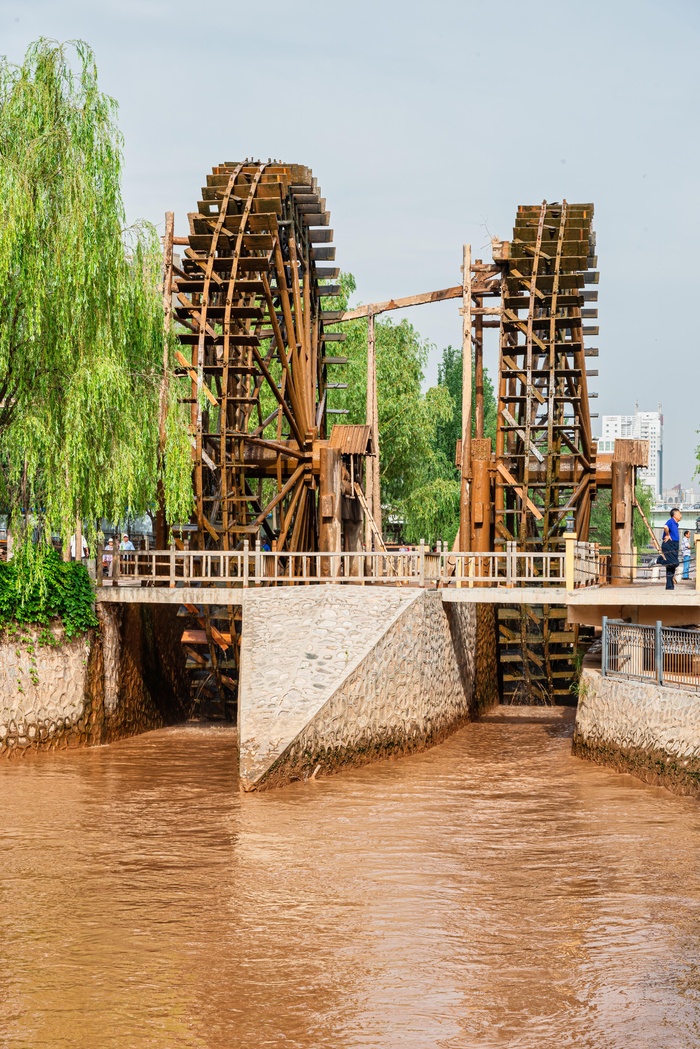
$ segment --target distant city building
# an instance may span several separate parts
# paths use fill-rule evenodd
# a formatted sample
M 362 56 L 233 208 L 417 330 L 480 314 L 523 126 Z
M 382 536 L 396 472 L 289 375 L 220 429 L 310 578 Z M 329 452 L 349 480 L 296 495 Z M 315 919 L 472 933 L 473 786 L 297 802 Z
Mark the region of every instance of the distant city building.
M 617 438 L 643 439 L 649 441 L 649 467 L 638 469 L 638 478 L 651 488 L 656 499 L 660 499 L 663 491 L 663 417 L 660 404 L 656 412 L 640 412 L 637 404 L 634 415 L 603 415 L 602 420 L 602 434 L 596 445 L 600 453 L 609 453 L 614 451 L 614 443 Z
M 662 497 L 664 504 L 673 505 L 677 505 L 681 508 L 686 507 L 694 507 L 698 501 L 698 497 L 695 491 L 692 487 L 684 487 L 682 484 L 678 484 L 665 490 Z

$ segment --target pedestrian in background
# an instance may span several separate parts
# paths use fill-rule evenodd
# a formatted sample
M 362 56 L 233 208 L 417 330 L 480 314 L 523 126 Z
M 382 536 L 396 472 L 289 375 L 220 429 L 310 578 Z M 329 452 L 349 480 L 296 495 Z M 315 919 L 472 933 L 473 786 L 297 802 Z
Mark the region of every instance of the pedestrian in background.
M 660 560 L 666 565 L 666 590 L 675 590 L 674 575 L 679 563 L 679 530 L 678 525 L 682 516 L 680 509 L 673 507 L 670 517 L 664 526 L 664 531 Z
M 681 547 L 681 551 L 683 562 L 683 570 L 682 579 L 689 580 L 690 576 L 691 544 L 690 531 L 686 529 L 683 533 Z

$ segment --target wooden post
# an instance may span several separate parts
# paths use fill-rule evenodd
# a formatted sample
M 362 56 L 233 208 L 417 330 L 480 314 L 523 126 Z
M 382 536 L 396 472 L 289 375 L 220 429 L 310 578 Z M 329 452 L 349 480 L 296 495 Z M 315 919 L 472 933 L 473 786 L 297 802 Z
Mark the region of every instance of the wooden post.
M 700 591 L 700 568 L 699 564 L 700 550 L 700 533 L 695 533 L 694 537 L 695 551 L 695 561 L 696 585 L 695 587 L 696 591 Z
M 319 498 L 319 547 L 320 551 L 337 552 L 341 551 L 342 527 L 341 505 L 342 499 L 341 468 L 342 464 L 339 450 L 323 444 L 320 450 Z M 321 576 L 326 577 L 334 577 L 339 573 L 339 558 L 321 558 Z
M 159 472 L 162 472 L 164 459 L 169 375 L 169 341 L 172 318 L 172 287 L 173 263 L 174 213 L 169 211 L 165 216 L 165 230 L 163 252 L 163 284 L 162 289 L 164 318 L 163 341 L 163 368 L 160 387 L 159 412 Z M 155 539 L 156 549 L 164 549 L 166 544 L 165 500 L 162 475 L 159 475 L 157 486 L 157 506 L 155 524 L 156 535 Z
M 262 577 L 262 554 L 260 538 L 257 538 L 255 545 L 254 572 L 254 585 L 260 585 Z
M 630 586 L 633 578 L 632 567 L 634 479 L 635 467 L 629 463 L 613 460 L 611 465 L 612 485 L 611 512 L 611 586 Z
M 175 550 L 176 550 L 174 538 L 173 540 L 172 538 L 170 546 L 170 571 L 169 588 L 175 588 L 176 582 Z
M 491 438 L 474 438 L 471 443 L 472 466 L 471 507 L 472 513 L 470 550 L 484 552 L 492 550 L 491 527 L 491 493 L 490 476 Z
M 575 588 L 575 546 L 577 538 L 577 534 L 568 532 L 564 534 L 565 548 L 565 589 L 572 592 Z
M 474 317 L 474 355 L 475 359 L 474 374 L 475 404 L 475 416 L 474 420 L 475 438 L 484 439 L 484 380 L 483 357 L 483 314 L 479 313 Z M 478 301 L 479 307 L 483 307 L 483 295 Z
M 474 438 L 471 443 L 472 467 L 471 500 L 471 531 L 469 549 L 475 552 L 487 553 L 493 549 L 491 521 L 492 517 L 491 484 L 490 466 L 491 462 L 491 438 Z M 479 576 L 484 562 L 479 559 Z
M 471 447 L 472 367 L 472 314 L 471 245 L 464 245 L 463 253 L 462 336 L 462 352 L 463 356 L 462 371 L 462 430 L 460 520 L 460 547 L 463 551 L 469 547 L 471 521 L 470 497 Z
M 366 490 L 370 512 L 380 533 L 382 529 L 380 493 L 380 459 L 378 417 L 376 351 L 375 330 L 375 312 L 368 312 L 367 376 L 366 421 L 370 429 L 372 445 L 372 455 L 367 458 L 367 481 Z M 372 535 L 370 527 L 366 524 L 366 550 L 372 549 Z
M 112 586 L 119 586 L 120 568 L 120 535 L 115 535 L 112 540 L 112 560 L 111 564 L 112 570 Z

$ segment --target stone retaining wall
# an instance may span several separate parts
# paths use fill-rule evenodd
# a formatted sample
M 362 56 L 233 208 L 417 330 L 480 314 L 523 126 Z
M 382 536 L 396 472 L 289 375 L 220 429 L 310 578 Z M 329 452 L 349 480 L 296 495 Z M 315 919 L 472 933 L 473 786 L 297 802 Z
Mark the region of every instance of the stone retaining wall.
M 97 607 L 100 629 L 78 639 L 66 642 L 61 627 L 52 627 L 53 645 L 41 644 L 41 629 L 25 626 L 0 637 L 0 756 L 21 755 L 31 750 L 84 745 L 96 745 L 182 720 L 187 687 L 176 608 L 108 605 Z
M 678 794 L 700 796 L 700 694 L 652 684 L 602 676 L 601 671 L 584 665 L 580 687 L 573 746 L 574 754 L 631 774 L 646 782 L 661 785 Z
M 355 588 L 328 585 L 321 588 L 297 588 L 284 591 L 262 591 L 244 606 L 240 708 L 241 778 L 243 789 L 260 789 L 384 757 L 434 745 L 495 700 L 495 633 L 492 609 L 481 617 L 483 681 L 477 686 L 477 610 L 473 604 L 443 604 L 439 592 L 403 589 Z

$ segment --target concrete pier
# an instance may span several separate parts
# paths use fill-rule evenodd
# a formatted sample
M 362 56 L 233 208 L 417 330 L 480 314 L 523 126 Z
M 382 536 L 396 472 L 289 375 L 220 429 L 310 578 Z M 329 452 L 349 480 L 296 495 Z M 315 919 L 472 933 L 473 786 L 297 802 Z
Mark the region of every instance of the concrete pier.
M 365 588 L 329 585 L 316 587 L 259 590 L 244 602 L 239 703 L 241 784 L 244 790 L 258 789 L 398 753 L 405 753 L 437 742 L 475 714 L 489 698 L 477 685 L 477 650 L 482 657 L 481 678 L 489 676 L 488 658 L 495 660 L 495 634 L 491 653 L 487 629 L 480 646 L 476 606 L 472 604 L 444 605 L 437 591 L 397 588 Z M 496 702 L 494 666 L 491 701 Z

